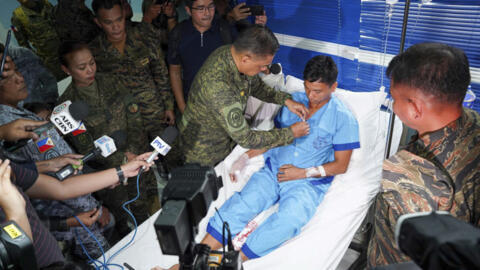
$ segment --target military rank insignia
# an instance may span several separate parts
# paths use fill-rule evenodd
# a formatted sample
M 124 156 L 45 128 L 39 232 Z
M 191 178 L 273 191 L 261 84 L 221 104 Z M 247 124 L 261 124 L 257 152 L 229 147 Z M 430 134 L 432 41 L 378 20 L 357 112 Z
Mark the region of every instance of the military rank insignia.
M 138 109 L 138 105 L 135 103 L 130 103 L 127 108 L 130 113 L 137 113 L 139 108 Z
M 39 140 L 36 143 L 38 149 L 40 153 L 43 153 L 55 147 L 55 146 L 52 139 L 50 137 L 46 137 L 46 138 Z
M 84 124 L 82 122 L 81 125 L 76 130 L 72 131 L 72 135 L 75 136 L 79 135 L 86 132 L 86 128 Z
M 141 60 L 140 63 L 143 67 L 144 66 L 148 64 L 149 63 L 149 59 L 147 58 L 145 58 Z

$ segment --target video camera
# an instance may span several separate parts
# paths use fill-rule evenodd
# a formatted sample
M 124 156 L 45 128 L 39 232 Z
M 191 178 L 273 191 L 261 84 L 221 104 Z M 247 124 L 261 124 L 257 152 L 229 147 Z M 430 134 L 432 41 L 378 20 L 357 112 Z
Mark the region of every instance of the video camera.
M 467 223 L 452 216 L 448 212 L 440 211 L 435 212 L 421 212 L 402 215 L 398 220 L 395 230 L 396 243 L 402 251 L 414 261 L 375 267 L 374 270 L 401 270 L 406 269 L 413 270 L 422 269 L 427 270 L 480 269 L 480 229 L 475 227 L 471 224 Z
M 0 270 L 14 269 L 23 270 L 32 270 L 37 269 L 36 258 L 34 248 L 30 239 L 20 227 L 13 221 L 7 221 L 0 225 L 1 230 L 0 235 Z
M 217 198 L 219 188 L 223 186 L 221 177 L 217 177 L 215 171 L 210 167 L 205 167 L 195 164 L 188 164 L 172 170 L 169 176 L 169 180 L 167 185 L 164 189 L 162 197 L 162 210 L 159 215 L 154 224 L 156 232 L 163 254 L 170 255 L 176 255 L 180 257 L 180 269 L 211 269 L 208 264 L 217 266 L 220 269 L 241 269 L 239 252 L 235 251 L 231 248 L 225 252 L 214 252 L 214 258 L 218 258 L 217 255 L 223 257 L 216 262 L 209 262 L 209 258 L 211 251 L 209 246 L 201 244 L 195 244 L 194 238 L 198 231 L 198 225 L 201 220 L 207 213 L 211 202 Z

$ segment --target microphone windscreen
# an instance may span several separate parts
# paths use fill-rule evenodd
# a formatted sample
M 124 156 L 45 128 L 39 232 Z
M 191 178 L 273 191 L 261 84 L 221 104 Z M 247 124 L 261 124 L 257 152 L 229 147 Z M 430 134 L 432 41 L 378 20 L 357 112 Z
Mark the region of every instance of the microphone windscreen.
M 270 67 L 270 72 L 275 75 L 279 74 L 281 71 L 281 66 L 277 63 L 273 64 Z
M 69 107 L 69 112 L 70 114 L 75 120 L 80 121 L 84 119 L 88 116 L 89 110 L 89 106 L 86 102 L 82 101 L 74 101 Z
M 170 126 L 166 128 L 161 136 L 161 139 L 166 143 L 170 145 L 171 145 L 178 135 L 178 131 L 175 127 L 171 126 Z
M 127 144 L 127 134 L 125 131 L 121 130 L 116 130 L 118 131 L 115 131 L 109 136 L 113 139 L 115 143 L 116 148 L 120 150 L 124 150 L 126 148 Z

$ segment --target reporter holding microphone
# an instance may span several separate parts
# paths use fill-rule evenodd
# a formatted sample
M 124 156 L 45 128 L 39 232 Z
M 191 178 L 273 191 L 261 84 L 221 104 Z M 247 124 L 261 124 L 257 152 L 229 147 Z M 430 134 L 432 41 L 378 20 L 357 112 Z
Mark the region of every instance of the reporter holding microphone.
M 47 125 L 46 129 L 35 135 L 27 131 L 21 131 L 22 127 L 27 130 L 28 125 L 13 121 L 20 119 L 26 119 L 38 121 L 43 120 L 32 112 L 17 106 L 19 102 L 27 98 L 28 92 L 22 75 L 18 71 L 1 80 L 0 85 L 0 125 L 17 125 L 16 131 L 5 133 L 7 138 L 12 141 L 16 141 L 20 138 L 11 137 L 15 134 L 24 137 L 37 139 L 24 141 L 19 146 L 13 145 L 18 149 L 14 152 L 2 151 L 6 158 L 24 163 L 32 169 L 40 173 L 52 173 L 67 164 L 80 165 L 78 158 L 83 156 L 75 154 L 71 148 L 52 125 Z M 35 201 L 35 207 L 41 216 L 48 221 L 52 230 L 55 234 L 57 240 L 65 242 L 68 246 L 72 246 L 75 255 L 81 258 L 86 258 L 80 247 L 80 242 L 91 244 L 91 249 L 86 248 L 92 256 L 100 255 L 100 251 L 95 246 L 87 231 L 83 230 L 78 230 L 78 238 L 72 229 L 65 224 L 65 220 L 72 217 L 72 213 L 78 214 L 88 212 L 99 208 L 99 202 L 90 194 L 82 192 L 81 196 L 74 196 L 62 202 L 43 200 Z M 104 248 L 108 248 L 108 242 L 103 233 L 101 227 L 95 224 L 89 227 Z M 113 222 L 107 208 L 102 207 L 102 222 Z M 3 148 L 7 149 L 4 143 Z M 32 159 L 36 163 L 31 163 Z
M 52 235 L 40 220 L 30 200 L 30 199 L 61 200 L 69 199 L 109 187 L 114 187 L 120 184 L 123 179 L 137 175 L 141 168 L 145 167 L 147 171 L 152 164 L 145 161 L 152 153 L 146 153 L 136 157 L 135 159 L 121 166 L 119 171 L 114 168 L 109 169 L 95 173 L 73 176 L 61 182 L 45 174 L 39 174 L 35 171 L 31 170 L 26 167 L 9 161 L 0 154 L 0 177 L 2 170 L 2 164 L 4 163 L 10 166 L 12 170 L 11 181 L 17 188 L 25 201 L 25 210 L 28 220 L 28 224 L 20 220 L 26 216 L 21 215 L 22 211 L 18 210 L 20 221 L 14 220 L 28 233 L 28 225 L 31 227 L 31 235 L 36 255 L 37 264 L 39 268 L 42 268 L 54 265 L 58 267 L 54 269 L 68 269 L 66 265 L 65 260 L 55 239 Z M 2 206 L 0 213 L 0 222 L 5 221 L 5 213 L 8 219 L 11 211 L 2 204 L 0 199 L 0 206 Z M 15 209 L 22 208 L 21 201 L 14 206 Z M 0 183 L 4 183 L 4 179 L 0 179 Z
M 119 166 L 135 158 L 138 154 L 148 151 L 149 140 L 145 130 L 138 103 L 131 93 L 117 78 L 110 74 L 97 73 L 96 62 L 90 50 L 86 44 L 74 42 L 64 42 L 60 47 L 59 53 L 63 71 L 72 76 L 72 81 L 60 98 L 58 103 L 69 100 L 73 102 L 84 102 L 89 105 L 89 113 L 83 122 L 86 128 L 86 132 L 79 134 L 73 133 L 68 135 L 67 139 L 79 153 L 86 155 L 93 150 L 94 141 L 104 135 L 109 135 L 118 130 L 126 131 L 126 147 L 117 147 L 117 151 L 107 157 L 99 157 L 87 163 L 90 167 L 99 170 Z M 129 206 L 133 214 L 140 224 L 160 208 L 156 180 L 153 173 L 143 174 L 139 185 L 141 197 Z M 125 235 L 131 230 L 126 223 L 131 219 L 122 208 L 117 206 L 136 195 L 137 191 L 135 183 L 112 190 L 105 190 L 96 194 L 112 211 L 116 219 L 116 228 L 121 237 Z

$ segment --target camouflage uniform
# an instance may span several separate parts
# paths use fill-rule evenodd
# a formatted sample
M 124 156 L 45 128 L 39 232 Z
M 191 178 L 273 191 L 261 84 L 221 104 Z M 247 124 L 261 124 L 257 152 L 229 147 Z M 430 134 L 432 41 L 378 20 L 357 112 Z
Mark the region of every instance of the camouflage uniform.
M 174 107 L 173 98 L 168 76 L 168 72 L 161 49 L 153 41 L 151 32 L 143 31 L 141 27 L 132 27 L 127 25 L 126 28 L 127 37 L 123 54 L 118 51 L 107 39 L 106 35 L 102 33 L 90 43 L 91 50 L 96 60 L 98 71 L 111 74 L 116 75 L 127 89 L 129 89 L 139 106 L 143 121 L 145 130 L 151 139 L 161 135 L 166 126 L 163 122 L 165 110 L 173 110 Z
M 17 41 L 20 46 L 32 49 L 32 45 L 36 49 L 35 52 L 42 60 L 44 64 L 52 73 L 58 81 L 68 76 L 61 70 L 61 68 L 58 56 L 58 50 L 60 45 L 60 41 L 55 28 L 55 23 L 53 13 L 53 6 L 46 0 L 45 1 L 42 10 L 38 12 L 25 7 L 21 6 L 14 10 L 11 20 L 12 24 L 15 28 L 14 34 Z
M 72 82 L 60 98 L 59 103 L 68 100 L 73 102 L 81 100 L 89 104 L 89 115 L 84 121 L 87 131 L 76 136 L 68 135 L 69 139 L 78 151 L 83 154 L 93 149 L 93 140 L 105 135 L 111 135 L 114 131 L 123 130 L 127 133 L 126 149 L 119 149 L 107 158 L 100 157 L 94 166 L 98 169 L 106 169 L 126 163 L 125 151 L 140 155 L 148 150 L 149 141 L 143 130 L 143 123 L 138 106 L 133 97 L 123 85 L 114 76 L 98 73 L 94 82 L 90 87 L 76 87 Z M 127 187 L 119 186 L 114 189 L 106 189 L 99 194 L 107 206 L 111 209 L 118 221 L 117 223 L 120 231 L 124 232 L 128 229 L 124 227 L 129 219 L 128 214 L 120 207 L 122 203 L 136 196 L 136 179 L 131 178 Z M 142 222 L 148 217 L 148 213 L 152 214 L 159 209 L 158 200 L 156 209 L 151 210 L 145 197 L 152 198 L 151 201 L 158 197 L 154 173 L 147 173 L 142 176 L 140 183 L 141 198 L 129 205 L 138 222 Z
M 94 21 L 94 15 L 85 5 L 84 0 L 60 0 L 54 9 L 54 14 L 57 32 L 59 37 L 62 42 L 67 41 L 79 41 L 84 43 L 88 43 L 94 39 L 100 32 L 100 28 L 98 28 Z
M 285 100 L 291 98 L 289 94 L 276 91 L 265 84 L 258 76 L 247 76 L 240 73 L 235 64 L 230 51 L 230 45 L 225 45 L 214 51 L 205 62 L 198 72 L 192 84 L 188 99 L 187 105 L 179 125 L 182 148 L 186 162 L 212 166 L 224 159 L 231 151 L 237 143 L 246 148 L 270 148 L 292 143 L 294 137 L 290 128 L 275 129 L 268 131 L 252 131 L 244 117 L 247 100 L 250 95 L 254 96 L 264 101 L 279 104 L 284 104 Z
M 436 211 L 440 210 L 450 212 L 454 217 L 480 227 L 480 143 L 480 116 L 475 112 L 469 109 L 464 109 L 462 116 L 441 129 L 425 135 L 408 145 L 406 149 L 399 152 L 384 162 L 380 194 L 376 197 L 376 207 L 374 231 L 368 250 L 368 261 L 369 267 L 412 261 L 409 257 L 401 252 L 395 242 L 394 232 L 397 220 L 401 215 L 414 212 Z

